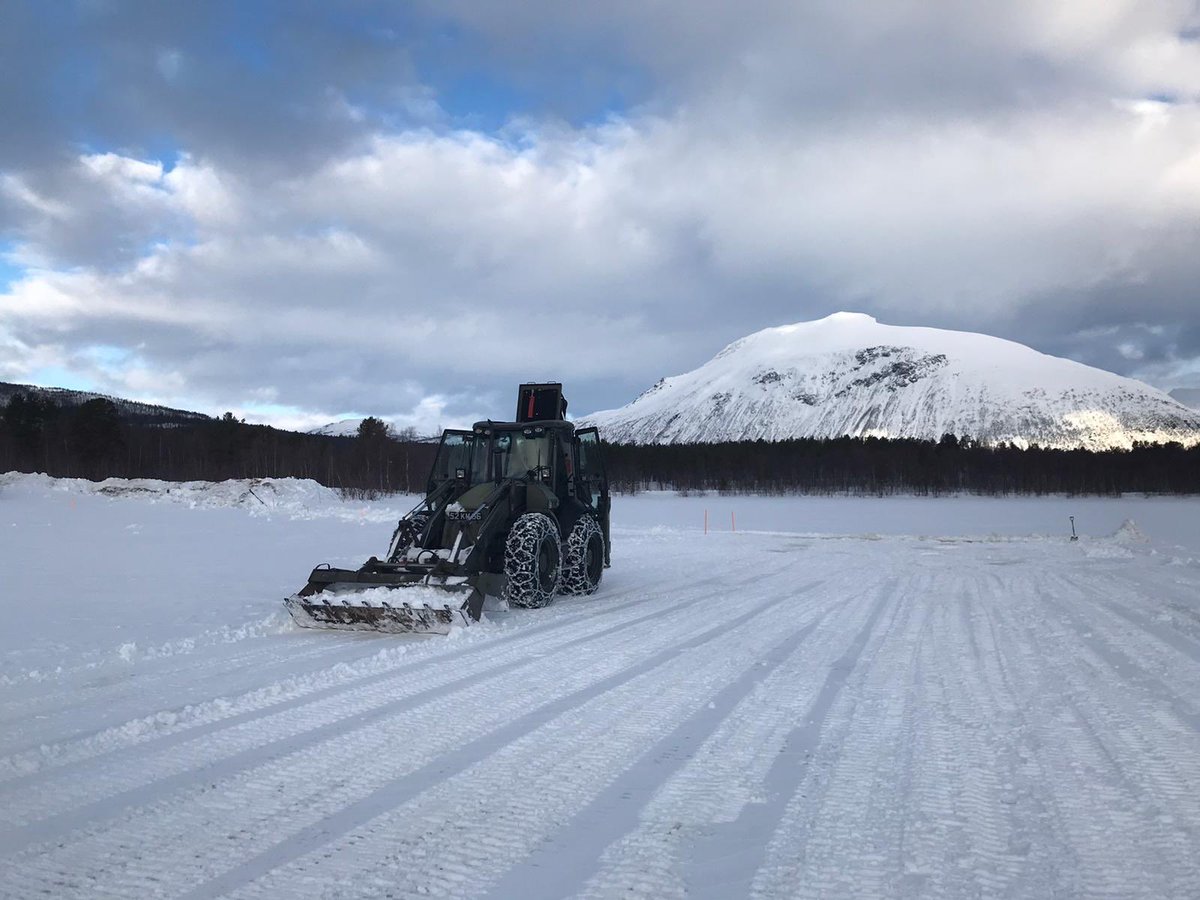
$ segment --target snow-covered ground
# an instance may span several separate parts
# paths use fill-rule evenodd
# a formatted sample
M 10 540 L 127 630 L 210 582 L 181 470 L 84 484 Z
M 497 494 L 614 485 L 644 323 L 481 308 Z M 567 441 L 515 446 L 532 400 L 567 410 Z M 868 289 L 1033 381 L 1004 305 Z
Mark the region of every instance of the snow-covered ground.
M 1023 499 L 616 497 L 613 564 L 595 597 L 565 599 L 543 611 L 488 613 L 488 621 L 438 638 L 297 630 L 278 603 L 320 561 L 351 565 L 384 548 L 405 499 L 353 504 L 305 481 L 201 485 L 62 482 L 35 476 L 0 476 L 0 897 L 492 896 L 497 897 L 1200 897 L 1200 502 L 1193 499 Z M 1068 543 L 1068 515 L 1075 515 L 1082 539 Z

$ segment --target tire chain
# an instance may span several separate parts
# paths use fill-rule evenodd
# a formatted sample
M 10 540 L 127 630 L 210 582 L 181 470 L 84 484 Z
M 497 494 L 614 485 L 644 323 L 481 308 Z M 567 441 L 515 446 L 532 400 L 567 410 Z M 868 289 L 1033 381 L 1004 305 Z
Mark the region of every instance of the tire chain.
M 572 595 L 587 595 L 595 592 L 599 583 L 599 577 L 594 583 L 589 580 L 586 562 L 587 547 L 593 536 L 597 536 L 600 542 L 599 547 L 602 560 L 604 551 L 604 539 L 599 525 L 593 516 L 585 515 L 577 521 L 567 538 L 565 560 L 561 589 L 562 593 Z
M 506 539 L 504 568 L 506 577 L 504 597 L 513 606 L 537 608 L 548 605 L 557 591 L 562 573 L 562 560 L 558 529 L 553 520 L 541 513 L 525 513 L 519 517 L 513 525 Z M 558 557 L 555 561 L 555 569 L 549 591 L 542 587 L 539 566 L 539 548 L 546 539 L 553 541 Z

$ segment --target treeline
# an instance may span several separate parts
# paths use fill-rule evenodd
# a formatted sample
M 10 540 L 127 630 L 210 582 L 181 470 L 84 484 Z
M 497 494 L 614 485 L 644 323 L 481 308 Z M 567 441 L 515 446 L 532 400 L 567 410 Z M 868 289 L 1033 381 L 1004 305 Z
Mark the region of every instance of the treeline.
M 874 438 L 648 446 L 607 444 L 604 453 L 613 490 L 630 493 L 648 490 L 832 494 L 1043 494 L 1056 493 L 1109 495 L 1123 493 L 1200 494 L 1200 446 L 1186 449 L 1178 444 L 1136 446 L 1131 450 L 1097 452 L 981 445 L 947 435 L 939 442 Z M 351 493 L 423 492 L 437 446 L 408 434 L 397 440 L 380 420 L 367 418 L 355 436 L 342 437 L 296 433 L 244 422 L 227 413 L 221 418 L 163 427 L 124 419 L 114 403 L 102 398 L 63 408 L 47 398 L 17 394 L 10 399 L 0 418 L 0 472 L 11 470 L 101 480 L 111 476 L 179 481 L 274 477 L 303 477 Z
M 872 494 L 909 494 L 932 495 L 961 492 L 983 494 L 1080 494 L 1111 495 L 1125 493 L 1200 494 L 1200 446 L 1137 444 L 1132 450 L 1091 451 L 980 445 L 948 435 L 939 442 L 875 438 L 802 439 L 777 442 L 659 445 L 606 445 L 606 461 L 614 489 L 627 492 L 656 489 L 742 493 Z
M 422 492 L 437 446 L 412 440 L 394 441 L 383 422 L 369 417 L 354 436 L 343 437 L 294 433 L 261 425 L 246 424 L 229 413 L 220 418 L 175 425 L 152 425 L 124 420 L 115 404 L 100 397 L 77 406 L 61 407 L 46 398 L 16 394 L 9 400 L 0 419 L 0 471 L 42 472 L 55 476 L 101 480 L 108 477 L 153 478 L 174 481 L 275 477 L 310 478 L 328 486 L 351 492 Z

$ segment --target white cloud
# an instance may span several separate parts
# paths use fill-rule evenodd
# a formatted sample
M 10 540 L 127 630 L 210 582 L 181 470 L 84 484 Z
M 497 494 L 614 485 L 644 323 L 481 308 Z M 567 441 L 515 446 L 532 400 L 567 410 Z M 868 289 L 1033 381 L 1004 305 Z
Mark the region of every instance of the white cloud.
M 60 346 L 47 342 L 31 346 L 13 336 L 0 327 L 0 381 L 23 383 L 32 372 L 53 367 L 61 367 L 66 355 Z
M 916 320 L 966 303 L 993 320 L 1052 291 L 1137 275 L 1146 246 L 1200 206 L 1186 203 L 1174 186 L 1200 127 L 1194 107 L 1155 110 L 1156 127 L 1145 130 L 1139 110 L 1110 104 L 1095 109 L 966 120 L 886 122 L 817 133 L 789 126 L 732 133 L 684 113 L 509 144 L 477 134 L 417 132 L 377 137 L 366 151 L 291 180 L 257 185 L 186 158 L 167 176 L 156 166 L 107 154 L 81 161 L 106 192 L 90 212 L 97 228 L 114 206 L 179 226 L 124 269 L 43 274 L 15 285 L 0 309 L 8 328 L 37 327 L 90 340 L 98 322 L 137 335 L 141 327 L 166 326 L 223 345 L 261 379 L 276 348 L 319 347 L 333 362 L 354 355 L 408 378 L 427 371 L 512 380 L 530 369 L 582 378 L 623 375 L 644 380 L 696 360 L 676 337 L 694 330 L 689 313 L 727 322 L 730 291 L 766 279 L 786 298 L 817 282 L 828 304 L 843 306 L 865 297 Z

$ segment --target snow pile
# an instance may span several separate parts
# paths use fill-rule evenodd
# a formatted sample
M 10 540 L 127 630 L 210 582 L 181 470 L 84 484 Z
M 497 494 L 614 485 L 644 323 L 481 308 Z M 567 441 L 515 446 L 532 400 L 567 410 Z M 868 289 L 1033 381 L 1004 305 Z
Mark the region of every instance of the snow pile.
M 83 479 L 55 478 L 46 475 L 9 472 L 0 475 L 0 490 L 13 489 L 23 492 L 53 492 L 100 496 L 115 499 L 137 499 L 152 503 L 173 503 L 196 509 L 241 508 L 254 515 L 278 514 L 300 519 L 317 516 L 374 521 L 395 520 L 409 505 L 407 496 L 396 498 L 396 505 L 348 503 L 334 490 L 309 479 L 287 478 L 238 479 L 219 482 L 175 482 L 152 479 L 109 478 L 97 483 Z
M 821 320 L 765 329 L 736 341 L 699 369 L 660 381 L 627 406 L 586 416 L 579 423 L 598 426 L 610 441 L 640 443 L 669 443 L 879 436 L 936 440 L 948 433 L 992 443 L 1097 449 L 1130 448 L 1135 441 L 1200 443 L 1200 414 L 1164 393 L 1139 382 L 986 335 L 929 328 L 888 326 L 864 314 L 838 313 Z
M 430 585 L 415 584 L 399 590 L 382 587 L 362 589 L 354 593 L 355 603 L 366 606 L 380 606 L 388 605 L 396 607 L 406 604 L 414 608 L 442 609 L 447 606 L 454 610 L 458 609 L 466 598 L 467 594 Z
M 158 659 L 194 652 L 200 649 L 217 644 L 235 643 L 252 638 L 289 631 L 293 627 L 289 617 L 283 611 L 275 611 L 258 621 L 235 626 L 224 625 L 192 637 L 157 644 L 141 645 L 135 641 L 126 642 L 117 648 L 116 655 L 124 662 L 131 664 L 142 661 Z
M 1126 519 L 1113 535 L 1113 540 L 1125 544 L 1131 543 L 1144 544 L 1148 543 L 1149 539 L 1138 527 L 1132 519 Z

